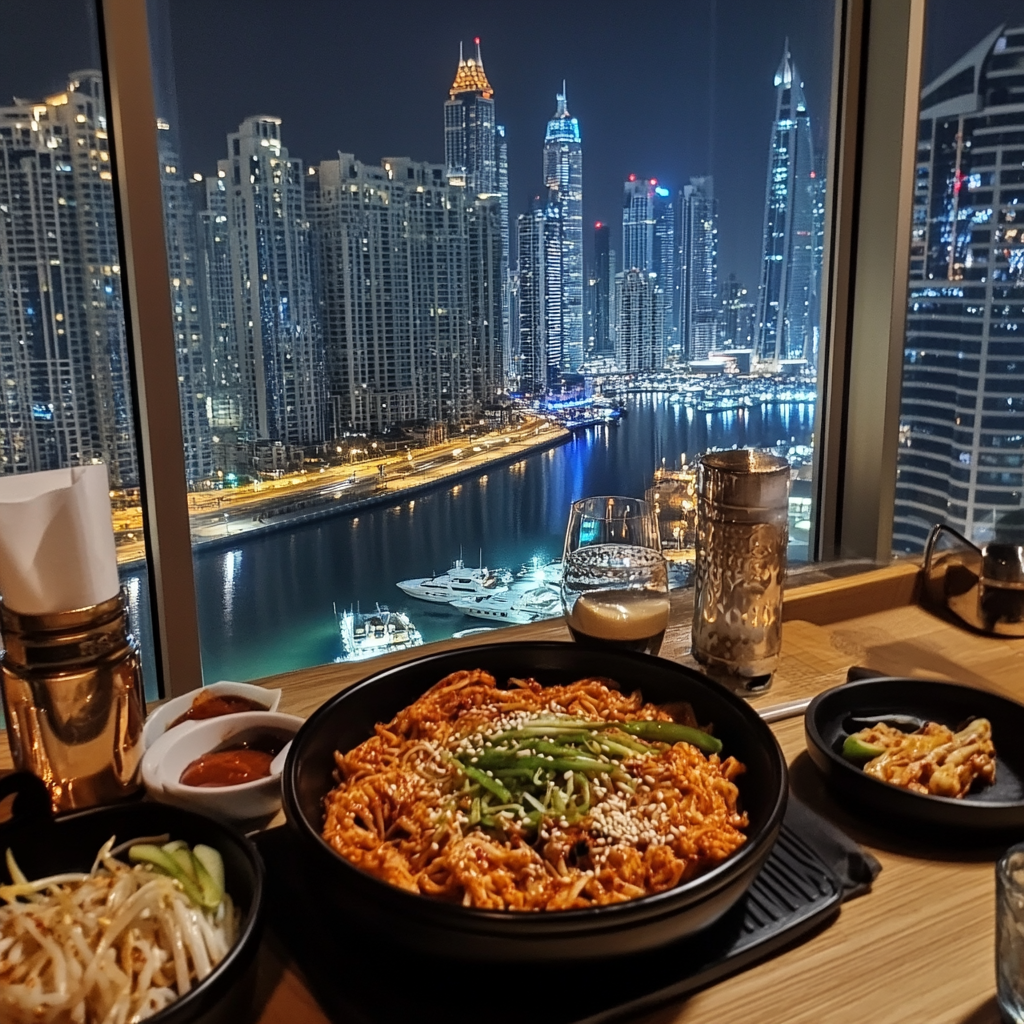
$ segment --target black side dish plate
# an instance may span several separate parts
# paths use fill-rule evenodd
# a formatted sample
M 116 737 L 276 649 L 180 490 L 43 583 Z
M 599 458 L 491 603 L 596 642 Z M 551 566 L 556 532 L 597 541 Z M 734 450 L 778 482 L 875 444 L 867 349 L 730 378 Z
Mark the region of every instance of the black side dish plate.
M 786 947 L 834 917 L 844 894 L 838 877 L 802 838 L 797 827 L 786 822 L 771 853 L 747 893 L 727 915 L 701 934 L 649 952 L 566 964 L 524 962 L 506 965 L 507 975 L 488 997 L 496 971 L 458 961 L 420 955 L 365 934 L 353 939 L 355 922 L 342 919 L 325 924 L 322 905 L 293 833 L 288 828 L 275 828 L 253 837 L 268 867 L 268 910 L 270 926 L 299 967 L 323 1010 L 333 1020 L 388 1024 L 404 1024 L 413 1018 L 425 1024 L 476 1024 L 485 1017 L 491 1024 L 518 1024 L 527 1019 L 541 1019 L 550 1024 L 605 1024 L 647 1013 L 750 966 Z M 400 976 L 402 994 L 416 993 L 413 1004 L 393 988 Z M 463 978 L 462 984 L 446 985 L 438 981 L 445 978 Z
M 1024 705 L 970 686 L 906 678 L 876 678 L 846 684 L 821 693 L 809 706 L 804 719 L 808 755 L 840 797 L 848 798 L 875 826 L 903 831 L 941 829 L 986 836 L 1024 830 Z M 919 794 L 875 779 L 863 772 L 862 767 L 844 758 L 841 752 L 846 737 L 864 727 L 866 721 L 901 715 L 938 722 L 955 730 L 972 718 L 987 718 L 991 721 L 997 760 L 996 781 L 991 786 L 976 782 L 967 796 L 958 799 Z

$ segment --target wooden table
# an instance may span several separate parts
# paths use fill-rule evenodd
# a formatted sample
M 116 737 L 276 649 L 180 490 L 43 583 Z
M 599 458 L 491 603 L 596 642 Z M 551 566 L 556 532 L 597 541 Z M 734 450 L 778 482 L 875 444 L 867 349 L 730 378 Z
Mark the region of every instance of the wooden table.
M 801 717 L 772 726 L 790 764 L 793 790 L 877 855 L 884 868 L 870 893 L 845 905 L 834 922 L 786 952 L 643 1019 L 652 1023 L 759 1024 L 999 1024 L 994 998 L 994 850 L 962 852 L 911 849 L 847 814 L 824 790 L 806 754 Z M 955 679 L 1024 701 L 1024 640 L 998 640 L 975 635 L 916 606 L 917 566 L 904 563 L 843 578 L 808 583 L 787 593 L 782 661 L 770 692 L 752 700 L 755 708 L 807 696 L 844 681 L 848 667 L 859 664 L 888 674 Z M 299 972 L 271 934 L 262 951 L 259 1024 L 321 1024 L 328 1020 L 305 986 Z M 368 666 L 328 665 L 270 678 L 265 684 L 285 687 L 281 710 L 304 715 L 368 671 Z M 662 654 L 688 664 L 690 594 L 675 595 L 673 621 Z M 567 639 L 565 624 L 557 620 L 470 639 L 482 643 L 500 639 Z M 396 655 L 380 661 L 400 662 L 408 655 Z

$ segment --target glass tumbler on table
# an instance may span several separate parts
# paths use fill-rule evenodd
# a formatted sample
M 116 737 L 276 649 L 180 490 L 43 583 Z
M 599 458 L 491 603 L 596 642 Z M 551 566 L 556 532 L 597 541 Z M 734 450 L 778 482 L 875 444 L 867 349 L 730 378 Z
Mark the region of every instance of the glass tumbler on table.
M 652 507 L 642 500 L 617 495 L 586 498 L 572 504 L 566 535 L 563 559 L 562 604 L 570 631 L 576 642 L 593 647 L 619 648 L 657 655 L 669 621 L 668 577 L 666 560 L 662 554 L 657 519 Z
M 996 949 L 997 999 L 1002 1019 L 1010 1024 L 1024 1024 L 1024 843 L 1010 848 L 996 865 Z

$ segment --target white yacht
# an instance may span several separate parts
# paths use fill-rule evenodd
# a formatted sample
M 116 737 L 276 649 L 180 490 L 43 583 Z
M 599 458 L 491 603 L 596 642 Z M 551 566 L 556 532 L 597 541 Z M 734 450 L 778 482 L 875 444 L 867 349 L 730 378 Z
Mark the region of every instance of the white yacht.
M 429 577 L 404 580 L 395 584 L 408 596 L 436 603 L 448 603 L 464 598 L 493 595 L 505 592 L 511 580 L 511 573 L 507 570 L 491 570 L 482 565 L 476 568 L 467 568 L 461 558 L 454 562 L 452 568 L 444 573 Z
M 560 592 L 552 586 L 528 587 L 517 585 L 501 593 L 456 600 L 451 602 L 452 607 L 466 615 L 483 619 L 498 621 L 504 624 L 525 624 L 562 615 Z
M 562 580 L 563 568 L 561 559 L 544 562 L 535 556 L 516 573 L 516 583 L 525 582 L 533 586 L 560 586 Z
M 399 650 L 403 650 L 424 644 L 422 635 L 405 613 L 390 611 L 387 606 L 378 604 L 374 612 L 366 613 L 349 610 L 337 616 L 343 651 L 342 661 L 357 661 Z

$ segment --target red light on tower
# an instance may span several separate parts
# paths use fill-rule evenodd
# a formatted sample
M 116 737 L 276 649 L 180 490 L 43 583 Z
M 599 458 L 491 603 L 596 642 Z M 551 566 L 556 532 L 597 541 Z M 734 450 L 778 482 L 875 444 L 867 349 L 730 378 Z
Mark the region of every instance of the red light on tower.
M 657 183 L 657 179 L 650 179 L 650 183 L 652 186 L 656 186 L 658 182 Z
M 603 227 L 603 223 L 599 221 L 595 223 L 595 229 L 599 229 Z
M 633 182 L 637 181 L 636 180 L 636 175 L 631 173 L 628 177 L 628 181 Z
M 475 37 L 474 40 L 474 44 L 476 45 L 480 45 L 480 37 Z
M 816 177 L 816 172 L 812 170 L 810 173 L 810 178 L 815 179 Z

